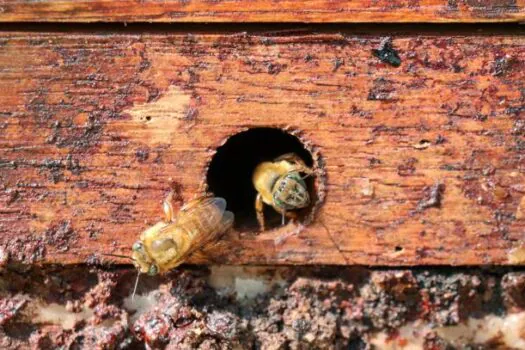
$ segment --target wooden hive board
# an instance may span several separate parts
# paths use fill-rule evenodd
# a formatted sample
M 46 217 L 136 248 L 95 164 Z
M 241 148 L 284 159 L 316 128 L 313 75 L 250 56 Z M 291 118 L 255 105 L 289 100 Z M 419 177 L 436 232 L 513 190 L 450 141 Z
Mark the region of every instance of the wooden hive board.
M 183 201 L 189 200 L 202 190 L 209 161 L 217 148 L 230 136 L 252 127 L 276 127 L 296 132 L 322 156 L 325 177 L 324 200 L 312 223 L 303 229 L 292 225 L 259 234 L 232 232 L 224 239 L 229 247 L 220 262 L 240 264 L 363 264 L 367 265 L 510 264 L 509 252 L 520 245 L 525 231 L 525 65 L 525 38 L 520 33 L 464 34 L 405 33 L 394 36 L 393 45 L 403 62 L 396 68 L 372 55 L 384 38 L 383 34 L 329 33 L 272 36 L 261 34 L 72 33 L 1 32 L 0 45 L 0 240 L 11 258 L 26 262 L 89 263 L 98 252 L 129 254 L 131 245 L 141 231 L 161 218 L 161 201 L 174 185 Z
M 47 0 L 40 1 L 20 0 L 8 0 L 0 3 L 0 22 L 138 22 L 306 22 L 315 23 L 340 22 L 371 23 L 385 22 L 406 23 L 425 22 L 442 23 L 519 22 L 525 19 L 525 0 L 355 0 L 351 1 L 335 0 L 283 0 L 279 1 L 257 0 L 218 1 L 196 0 L 183 1 L 175 0 L 158 1 L 154 0 L 65 0 L 61 1 Z

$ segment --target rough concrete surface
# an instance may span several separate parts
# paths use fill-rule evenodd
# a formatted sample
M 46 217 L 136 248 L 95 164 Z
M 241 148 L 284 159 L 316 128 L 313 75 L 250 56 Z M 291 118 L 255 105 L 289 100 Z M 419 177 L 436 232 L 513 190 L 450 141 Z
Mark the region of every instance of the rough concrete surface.
M 158 278 L 141 276 L 135 298 L 130 297 L 137 272 L 131 268 L 115 269 L 108 265 L 95 266 L 28 268 L 21 266 L 7 266 L 0 275 L 0 348 L 23 349 L 255 349 L 521 349 L 524 343 L 525 272 L 502 270 L 458 269 L 374 270 L 338 267 L 300 268 L 185 267 Z M 482 331 L 485 323 L 490 331 Z

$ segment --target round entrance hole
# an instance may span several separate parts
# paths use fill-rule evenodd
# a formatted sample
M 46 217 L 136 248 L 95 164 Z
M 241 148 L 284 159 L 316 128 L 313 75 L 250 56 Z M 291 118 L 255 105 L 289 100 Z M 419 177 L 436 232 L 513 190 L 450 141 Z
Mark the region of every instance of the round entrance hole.
M 258 231 L 259 227 L 257 222 L 255 206 L 256 191 L 252 183 L 252 174 L 257 165 L 265 161 L 271 161 L 278 157 L 287 153 L 296 153 L 310 168 L 315 164 L 311 153 L 296 136 L 290 134 L 280 129 L 272 128 L 253 128 L 230 137 L 225 144 L 218 148 L 210 163 L 206 179 L 209 191 L 215 195 L 226 199 L 228 209 L 235 213 L 235 222 L 234 227 L 241 231 Z M 315 184 L 315 176 L 310 176 L 305 179 L 310 194 L 311 206 L 297 211 L 299 222 L 304 222 L 311 216 L 312 210 L 318 200 L 314 190 Z M 268 205 L 264 205 L 264 212 L 266 228 L 271 229 L 281 226 L 281 215 Z

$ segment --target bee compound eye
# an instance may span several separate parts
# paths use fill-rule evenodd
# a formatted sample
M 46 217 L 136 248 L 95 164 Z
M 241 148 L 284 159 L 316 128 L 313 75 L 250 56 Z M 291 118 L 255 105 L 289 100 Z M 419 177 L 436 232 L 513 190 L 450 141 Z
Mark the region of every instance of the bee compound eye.
M 274 196 L 274 204 L 279 207 L 285 209 L 286 205 L 286 203 L 279 198 L 280 197 Z
M 140 242 L 139 241 L 135 242 L 132 246 L 132 250 L 136 252 L 141 251 L 143 248 L 143 244 Z
M 157 274 L 158 272 L 158 267 L 155 265 L 151 265 L 148 271 L 148 275 L 153 276 Z

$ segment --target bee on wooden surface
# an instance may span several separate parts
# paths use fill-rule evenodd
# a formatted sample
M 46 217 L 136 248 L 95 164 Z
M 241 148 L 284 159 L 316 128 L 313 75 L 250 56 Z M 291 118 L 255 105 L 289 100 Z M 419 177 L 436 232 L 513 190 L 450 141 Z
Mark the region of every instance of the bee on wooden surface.
M 164 201 L 163 207 L 165 219 L 146 229 L 132 247 L 132 258 L 140 273 L 146 273 L 150 275 L 154 275 L 168 271 L 185 262 L 190 256 L 199 254 L 201 250 L 208 247 L 217 241 L 233 224 L 234 214 L 226 210 L 226 200 L 219 197 L 207 197 L 196 199 L 183 206 L 176 216 L 172 202 L 172 193 Z
M 301 158 L 293 153 L 287 153 L 270 162 L 263 162 L 258 165 L 253 172 L 252 181 L 257 193 L 255 204 L 255 208 L 258 222 L 260 226 L 261 230 L 265 230 L 264 208 L 264 204 L 271 206 L 278 212 L 282 214 L 282 224 L 284 225 L 285 217 L 295 218 L 296 214 L 293 210 L 304 208 L 310 204 L 310 197 L 304 178 L 313 174 L 313 170 L 307 166 Z M 306 176 L 301 176 L 301 173 L 306 174 Z

